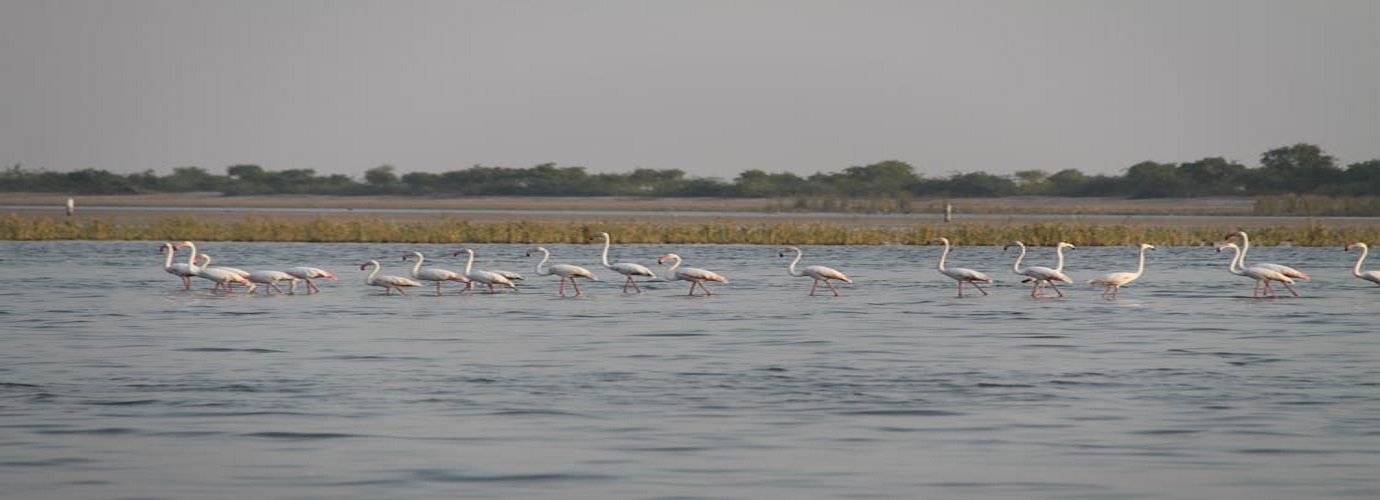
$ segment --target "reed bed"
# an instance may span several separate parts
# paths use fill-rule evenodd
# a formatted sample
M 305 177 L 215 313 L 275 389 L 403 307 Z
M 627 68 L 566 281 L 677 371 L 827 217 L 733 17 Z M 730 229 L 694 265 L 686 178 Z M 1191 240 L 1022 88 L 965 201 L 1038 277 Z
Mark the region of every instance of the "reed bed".
M 477 223 L 457 218 L 441 218 L 424 222 L 401 223 L 371 218 L 294 221 L 267 216 L 221 221 L 209 221 L 183 217 L 168 217 L 149 222 L 124 223 L 107 219 L 78 220 L 10 214 L 0 219 L 0 240 L 81 240 L 339 242 L 477 243 L 585 243 L 598 231 L 614 233 L 616 242 L 628 244 L 718 244 L 893 245 L 922 244 L 941 235 L 960 245 L 1001 245 L 1017 240 L 1033 245 L 1050 245 L 1064 240 L 1081 246 L 1116 246 L 1150 242 L 1158 245 L 1181 246 L 1207 245 L 1221 240 L 1232 226 L 1172 227 L 1074 222 L 1070 223 L 923 223 L 869 226 L 822 222 L 741 223 L 726 219 L 701 223 L 611 222 L 576 224 L 521 220 Z M 1338 246 L 1357 241 L 1380 243 L 1380 227 L 1329 226 L 1318 222 L 1305 225 L 1252 229 L 1252 241 L 1263 245 Z

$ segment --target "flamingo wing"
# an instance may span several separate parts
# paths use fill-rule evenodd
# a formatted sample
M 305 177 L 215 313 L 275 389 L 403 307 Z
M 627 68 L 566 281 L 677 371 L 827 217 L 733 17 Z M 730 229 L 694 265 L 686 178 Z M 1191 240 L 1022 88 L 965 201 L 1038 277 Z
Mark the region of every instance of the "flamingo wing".
M 608 267 L 621 274 L 629 276 L 643 276 L 654 277 L 655 273 L 645 266 L 633 263 L 616 263 L 609 266 Z
M 1358 277 L 1361 279 L 1373 282 L 1380 286 L 1380 271 L 1371 270 L 1361 273 Z
M 966 268 L 946 268 L 944 274 L 956 280 L 963 281 L 981 281 L 990 283 L 994 281 L 984 273 L 974 270 Z
M 843 273 L 835 269 L 829 267 L 817 265 L 814 265 L 803 268 L 802 272 L 811 277 L 818 280 L 824 280 L 833 279 L 849 283 L 853 282 Z
M 708 270 L 697 268 L 681 268 L 676 270 L 676 276 L 678 279 L 692 281 L 712 281 L 726 283 L 730 283 L 726 278 L 718 274 Z
M 1127 272 L 1110 273 L 1095 279 L 1089 281 L 1089 284 L 1096 284 L 1112 286 L 1122 286 L 1138 278 L 1137 273 Z
M 598 278 L 592 272 L 585 268 L 579 266 L 566 264 L 555 264 L 548 267 L 549 272 L 566 278 L 583 277 L 591 280 L 598 281 Z

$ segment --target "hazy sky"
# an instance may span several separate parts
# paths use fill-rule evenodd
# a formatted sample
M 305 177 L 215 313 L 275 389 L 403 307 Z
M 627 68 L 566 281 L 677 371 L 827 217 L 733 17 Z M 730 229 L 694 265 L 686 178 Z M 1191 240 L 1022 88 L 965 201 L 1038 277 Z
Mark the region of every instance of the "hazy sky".
M 896 159 L 931 177 L 978 170 L 1002 174 L 1028 169 L 1117 174 L 1138 161 L 1183 162 L 1219 155 L 1254 167 L 1265 150 L 1302 142 L 1316 144 L 1346 164 L 1380 157 L 1380 1 L 1158 0 L 1006 0 L 448 1 L 144 1 L 0 0 L 0 165 L 61 171 L 95 168 L 124 173 L 195 165 L 222 175 L 234 163 L 358 176 L 368 168 L 391 163 L 401 172 L 458 170 L 474 165 L 524 167 L 550 162 L 602 172 L 679 168 L 693 175 L 731 179 L 747 169 L 808 174 Z

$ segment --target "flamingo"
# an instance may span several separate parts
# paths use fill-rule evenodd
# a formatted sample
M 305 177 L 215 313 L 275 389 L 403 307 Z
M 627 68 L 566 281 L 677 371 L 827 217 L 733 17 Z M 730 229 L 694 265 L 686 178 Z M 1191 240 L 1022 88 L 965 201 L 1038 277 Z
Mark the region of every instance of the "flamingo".
M 796 266 L 803 256 L 802 250 L 793 246 L 784 246 L 778 253 L 779 257 L 785 257 L 788 250 L 796 253 L 795 257 L 788 266 L 788 274 L 799 277 L 806 276 L 811 277 L 813 280 L 809 296 L 815 296 L 818 283 L 823 281 L 833 293 L 835 297 L 841 296 L 829 280 L 838 280 L 852 284 L 852 282 L 844 273 L 829 267 L 816 265 L 806 266 L 800 271 L 796 271 Z
M 1032 266 L 1021 270 L 1019 266 L 1026 253 L 1026 246 L 1021 241 L 1013 241 L 1002 248 L 1004 253 L 1011 245 L 1020 247 L 1020 253 L 1013 265 L 1013 273 L 1028 277 L 1022 282 L 1029 281 L 1035 282 L 1030 296 L 1037 297 L 1042 281 L 1055 290 L 1059 297 L 1064 297 L 1061 291 L 1054 285 L 1053 281 L 1061 281 L 1072 284 L 1073 280 L 1062 272 L 1064 258 L 1062 252 L 1063 248 L 1076 248 L 1071 244 L 1064 242 L 1059 242 L 1056 246 L 1056 252 L 1058 259 L 1057 267 L 1053 269 L 1041 266 Z
M 534 247 L 527 250 L 526 254 L 529 258 L 534 253 L 539 252 L 543 253 L 543 258 L 536 264 L 535 269 L 537 275 L 557 275 L 561 277 L 561 282 L 559 292 L 561 296 L 565 295 L 564 288 L 567 281 L 571 284 L 575 291 L 575 295 L 579 297 L 582 293 L 575 279 L 581 277 L 594 281 L 600 281 L 590 270 L 579 266 L 567 264 L 552 264 L 543 271 L 542 266 L 550 259 L 550 251 L 542 247 Z
M 434 282 L 437 296 L 442 295 L 441 286 L 444 281 L 454 281 L 468 284 L 470 280 L 464 276 L 452 271 L 440 268 L 433 267 L 423 268 L 421 267 L 425 259 L 422 253 L 414 251 L 403 255 L 402 259 L 405 261 L 410 257 L 415 256 L 418 260 L 411 270 L 411 277 L 417 280 Z
M 191 290 L 191 277 L 195 276 L 195 267 L 186 263 L 173 263 L 172 261 L 176 252 L 176 248 L 174 244 L 169 242 L 161 245 L 159 249 L 159 253 L 166 253 L 164 268 L 165 272 L 177 276 L 182 280 L 185 290 Z
M 318 268 L 306 266 L 298 266 L 286 269 L 282 271 L 304 281 L 307 286 L 308 294 L 321 291 L 313 282 L 312 279 L 322 279 L 337 280 L 337 275 Z
M 469 248 L 464 248 L 453 253 L 452 256 L 457 256 L 461 253 L 468 253 L 468 259 L 465 266 L 464 275 L 469 281 L 465 288 L 470 290 L 476 282 L 485 284 L 489 289 L 491 293 L 495 292 L 495 285 L 505 286 L 516 290 L 517 286 L 513 283 L 511 279 L 496 271 L 472 270 L 472 266 L 475 256 L 475 251 Z M 519 275 L 518 279 L 522 279 Z
M 1362 272 L 1361 268 L 1368 254 L 1368 247 L 1366 243 L 1357 242 L 1346 245 L 1345 250 L 1349 251 L 1354 248 L 1359 248 L 1361 253 L 1353 269 L 1353 276 L 1365 280 L 1375 283 L 1380 286 L 1380 271 L 1373 270 Z
M 680 267 L 683 259 L 675 253 L 667 253 L 656 260 L 659 265 L 663 264 L 667 261 L 674 260 L 674 264 L 666 269 L 664 279 L 668 281 L 681 280 L 692 282 L 689 293 L 693 297 L 696 285 L 705 291 L 706 297 L 713 294 L 704 286 L 704 281 L 714 281 L 728 284 L 729 280 L 718 274 L 704 269 L 688 267 Z
M 1143 274 L 1145 261 L 1145 254 L 1146 250 L 1155 250 L 1156 246 L 1142 242 L 1139 246 L 1139 253 L 1137 269 L 1135 272 L 1115 272 L 1107 274 L 1089 281 L 1089 284 L 1104 285 L 1107 287 L 1102 294 L 1102 298 L 1110 300 L 1116 299 L 1119 288 L 1139 278 Z
M 1253 291 L 1253 297 L 1259 297 L 1263 293 L 1269 293 L 1273 298 L 1278 296 L 1270 285 L 1270 281 L 1277 281 L 1284 285 L 1294 296 L 1299 296 L 1290 285 L 1293 283 L 1293 279 L 1275 270 L 1259 266 L 1245 267 L 1241 264 L 1244 254 L 1236 244 L 1229 242 L 1216 248 L 1219 253 L 1227 248 L 1235 249 L 1235 255 L 1229 265 L 1229 272 L 1236 275 L 1248 277 L 1256 281 Z M 1261 283 L 1264 285 L 1262 293 Z
M 285 272 L 273 270 L 251 271 L 246 278 L 250 282 L 258 284 L 263 284 L 280 294 L 283 293 L 276 283 L 282 281 L 288 281 L 290 284 L 290 294 L 295 294 L 298 278 Z M 267 288 L 264 294 L 268 294 Z
M 966 282 L 978 289 L 984 296 L 989 295 L 977 282 L 983 282 L 992 283 L 993 281 L 990 277 L 983 273 L 972 269 L 957 267 L 953 268 L 945 268 L 946 256 L 950 253 L 951 245 L 949 240 L 943 237 L 939 237 L 929 241 L 932 243 L 940 242 L 945 246 L 938 262 L 937 269 L 940 273 L 956 281 L 958 288 L 958 297 L 963 297 L 963 289 L 962 285 Z
M 1259 263 L 1250 267 L 1261 267 L 1272 270 L 1296 280 L 1308 280 L 1311 278 L 1307 274 L 1290 267 L 1282 265 L 1270 263 Z M 1247 233 L 1243 231 L 1230 233 L 1225 236 L 1227 241 L 1231 241 L 1232 238 L 1237 237 L 1241 238 L 1241 244 L 1240 248 L 1241 258 L 1240 267 L 1244 268 L 1248 265 L 1244 262 L 1250 248 L 1250 242 Z
M 229 284 L 236 283 L 247 286 L 246 291 L 252 293 L 256 286 L 245 278 L 249 273 L 242 270 L 220 266 L 210 266 L 211 260 L 210 256 L 203 253 L 198 253 L 195 244 L 190 241 L 184 241 L 173 246 L 171 251 L 175 252 L 184 247 L 189 247 L 191 254 L 188 259 L 187 266 L 195 271 L 194 276 L 214 282 L 212 291 L 219 291 L 223 288 L 226 293 L 231 291 Z M 203 260 L 203 264 L 199 266 L 195 265 L 198 259 Z
M 395 289 L 402 295 L 407 295 L 402 287 L 411 287 L 422 286 L 421 283 L 409 278 L 398 276 L 389 275 L 377 276 L 381 266 L 377 260 L 370 260 L 360 265 L 360 271 L 367 270 L 371 265 L 374 269 L 365 277 L 365 284 L 372 286 L 377 286 L 385 288 L 385 295 L 391 295 L 391 291 Z
M 634 276 L 656 277 L 655 273 L 645 266 L 634 263 L 620 263 L 610 264 L 608 256 L 611 240 L 611 236 L 606 232 L 598 232 L 590 239 L 599 238 L 603 239 L 602 265 L 607 268 L 627 277 L 622 290 L 626 294 L 629 286 L 633 287 L 637 293 L 643 293 L 634 278 Z

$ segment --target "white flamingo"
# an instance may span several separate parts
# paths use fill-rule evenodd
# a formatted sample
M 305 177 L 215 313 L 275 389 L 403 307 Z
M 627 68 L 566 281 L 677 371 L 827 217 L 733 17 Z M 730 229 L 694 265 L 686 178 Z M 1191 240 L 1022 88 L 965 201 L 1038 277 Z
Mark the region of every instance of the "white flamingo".
M 1026 253 L 1026 246 L 1021 241 L 1015 241 L 1003 247 L 1004 252 L 1011 246 L 1018 246 L 1021 252 L 1013 264 L 1013 273 L 1028 277 L 1022 282 L 1029 281 L 1035 282 L 1031 293 L 1031 297 L 1038 297 L 1042 281 L 1055 290 L 1059 297 L 1064 297 L 1061 291 L 1054 285 L 1053 281 L 1061 281 L 1072 284 L 1073 280 L 1062 272 L 1064 258 L 1062 252 L 1063 248 L 1076 248 L 1071 244 L 1064 242 L 1059 242 L 1056 246 L 1056 254 L 1058 259 L 1056 268 L 1051 268 L 1040 266 L 1033 266 L 1023 269 L 1019 267 L 1022 260 Z
M 176 246 L 170 242 L 161 244 L 159 252 L 166 254 L 164 266 L 165 272 L 177 276 L 182 280 L 185 290 L 191 290 L 191 278 L 196 275 L 194 269 L 200 266 L 189 265 L 188 263 L 176 263 L 172 262 L 176 252 Z
M 633 276 L 656 277 L 655 273 L 645 266 L 634 263 L 620 263 L 610 264 L 608 257 L 611 241 L 611 236 L 606 232 L 598 232 L 593 238 L 603 238 L 603 249 L 601 257 L 603 266 L 625 276 L 626 280 L 622 289 L 623 293 L 627 293 L 628 286 L 632 286 L 638 293 L 643 293 Z
M 412 279 L 399 276 L 388 275 L 378 276 L 381 267 L 378 261 L 374 260 L 370 260 L 360 265 L 360 271 L 365 270 L 372 266 L 372 271 L 366 276 L 364 281 L 367 285 L 383 287 L 386 295 L 391 295 L 391 291 L 395 289 L 402 295 L 407 295 L 402 287 L 413 287 L 422 286 L 422 284 Z
M 1105 285 L 1106 287 L 1102 294 L 1102 298 L 1110 300 L 1116 299 L 1119 288 L 1141 277 L 1144 271 L 1145 257 L 1146 250 L 1155 250 L 1156 246 L 1142 242 L 1139 246 L 1139 252 L 1137 270 L 1134 272 L 1115 272 L 1107 274 L 1089 281 L 1089 284 L 1100 285 Z
M 1311 278 L 1307 274 L 1290 267 L 1278 264 L 1270 263 L 1257 263 L 1249 267 L 1260 267 L 1272 270 L 1296 280 L 1308 280 Z M 1245 260 L 1250 248 L 1250 242 L 1247 233 L 1242 231 L 1232 233 L 1228 233 L 1225 237 L 1228 242 L 1238 236 L 1241 240 L 1240 250 L 1241 256 L 1240 267 L 1244 268 L 1247 267 Z
M 1363 280 L 1366 280 L 1380 285 L 1380 271 L 1372 270 L 1363 272 L 1361 268 L 1368 254 L 1368 247 L 1366 243 L 1357 242 L 1346 245 L 1345 250 L 1349 251 L 1354 248 L 1359 248 L 1361 253 L 1353 269 L 1353 276 Z
M 495 292 L 495 285 L 504 286 L 516 290 L 517 286 L 511 279 L 496 271 L 472 270 L 473 263 L 475 258 L 475 251 L 469 248 L 464 248 L 453 253 L 452 256 L 457 256 L 461 253 L 467 253 L 468 255 L 464 270 L 464 275 L 469 281 L 465 289 L 471 289 L 474 283 L 481 283 L 486 285 L 491 293 Z
M 724 277 L 716 273 L 704 269 L 689 267 L 680 267 L 683 259 L 675 253 L 668 253 L 658 258 L 657 263 L 661 265 L 670 260 L 675 262 L 665 270 L 664 279 L 668 281 L 683 280 L 692 282 L 688 295 L 694 295 L 695 287 L 698 286 L 705 291 L 706 296 L 713 295 L 704 284 L 705 281 L 714 281 L 726 284 L 730 282 Z
M 248 281 L 246 277 L 249 273 L 239 269 L 220 266 L 210 266 L 211 260 L 210 256 L 203 253 L 198 253 L 195 244 L 190 241 L 184 241 L 173 246 L 174 253 L 184 247 L 191 249 L 187 264 L 188 268 L 196 270 L 194 276 L 213 281 L 212 291 L 218 291 L 231 292 L 230 284 L 240 284 L 246 286 L 248 292 L 252 293 L 256 285 Z M 199 266 L 195 265 L 198 259 L 202 260 L 203 264 Z
M 409 257 L 415 256 L 417 261 L 411 269 L 411 277 L 417 280 L 434 282 L 437 296 L 442 295 L 441 286 L 445 281 L 453 281 L 463 283 L 469 283 L 469 279 L 462 275 L 453 271 L 435 267 L 422 268 L 425 258 L 422 253 L 414 251 L 403 255 L 402 260 L 407 261 Z
M 315 292 L 320 292 L 320 289 L 313 282 L 314 279 L 323 279 L 336 280 L 337 276 L 334 274 L 319 268 L 306 266 L 298 266 L 282 270 L 286 273 L 302 280 L 306 285 L 308 290 L 308 294 Z
M 945 268 L 946 257 L 950 253 L 951 245 L 949 240 L 943 237 L 939 237 L 930 241 L 930 243 L 942 243 L 944 247 L 937 265 L 937 270 L 942 274 L 956 281 L 958 288 L 958 297 L 963 297 L 963 284 L 968 283 L 979 290 L 984 295 L 990 295 L 977 282 L 982 282 L 993 283 L 992 279 L 984 273 L 971 269 L 958 267 L 950 268 Z
M 796 271 L 796 266 L 803 256 L 802 250 L 793 246 L 784 246 L 778 253 L 778 257 L 785 257 L 787 251 L 793 251 L 796 255 L 788 266 L 788 275 L 800 277 L 808 276 L 813 279 L 809 295 L 815 296 L 818 284 L 822 281 L 832 291 L 834 296 L 839 297 L 839 293 L 829 280 L 838 280 L 852 284 L 852 282 L 844 273 L 829 267 L 817 265 L 806 266 L 800 271 Z
M 180 278 L 184 285 L 184 290 L 190 290 L 190 279 L 194 274 L 191 272 L 186 263 L 172 263 L 175 252 L 173 243 L 164 242 L 159 248 L 158 252 L 161 254 L 166 254 L 164 265 L 163 267 L 164 271 Z
M 527 250 L 526 255 L 530 257 L 537 252 L 543 253 L 543 258 L 536 264 L 535 269 L 536 274 L 541 276 L 550 275 L 556 275 L 562 277 L 559 292 L 561 296 L 565 295 L 564 289 L 567 280 L 575 290 L 575 296 L 582 295 L 575 278 L 584 278 L 594 281 L 600 281 L 590 270 L 579 266 L 567 264 L 553 264 L 543 270 L 542 266 L 550 259 L 550 251 L 543 247 L 534 247 Z
M 289 294 L 295 294 L 297 285 L 298 278 L 285 272 L 273 270 L 251 271 L 245 278 L 249 281 L 253 283 L 266 285 L 265 292 L 267 296 L 269 287 L 270 288 L 280 294 L 284 293 L 276 284 L 282 281 L 288 281 L 290 286 Z
M 1244 254 L 1235 243 L 1227 243 L 1216 248 L 1219 253 L 1225 249 L 1230 248 L 1234 250 L 1235 254 L 1229 264 L 1229 273 L 1250 278 L 1256 282 L 1253 288 L 1253 297 L 1258 297 L 1265 293 L 1269 293 L 1271 297 L 1277 297 L 1276 293 L 1270 285 L 1270 281 L 1277 281 L 1284 285 L 1294 296 L 1298 296 L 1297 292 L 1292 288 L 1293 279 L 1275 270 L 1259 266 L 1245 267 L 1242 264 Z M 1261 286 L 1263 283 L 1263 292 Z

